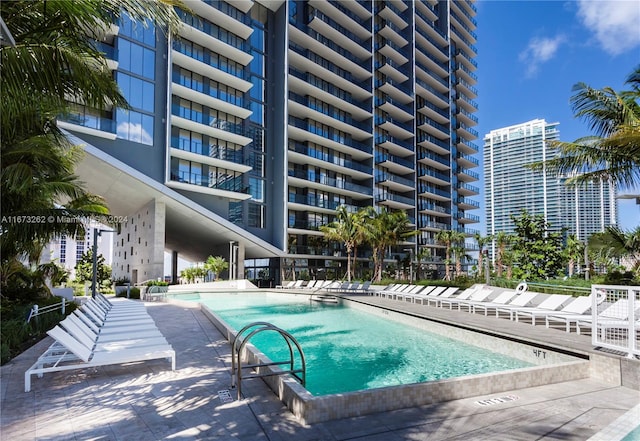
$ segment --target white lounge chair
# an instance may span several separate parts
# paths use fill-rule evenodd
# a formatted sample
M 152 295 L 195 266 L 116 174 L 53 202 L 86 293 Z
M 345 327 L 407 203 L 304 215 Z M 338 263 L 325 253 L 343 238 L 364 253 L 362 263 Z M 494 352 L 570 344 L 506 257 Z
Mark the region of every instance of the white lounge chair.
M 90 350 L 62 328 L 57 326 L 46 333 L 56 341 L 38 359 L 30 368 L 25 371 L 25 392 L 29 392 L 31 388 L 31 375 L 37 374 L 41 378 L 44 373 L 78 369 L 159 359 L 170 359 L 171 367 L 175 371 L 175 352 L 169 344 L 138 346 L 134 345 L 126 348 L 114 348 L 97 351 Z
M 510 320 L 513 320 L 513 315 L 515 310 L 523 307 L 530 306 L 533 300 L 538 297 L 539 293 L 531 291 L 526 291 L 516 295 L 514 299 L 507 304 L 503 305 L 486 306 L 493 308 L 496 314 L 496 317 L 500 317 L 500 313 L 504 312 L 509 313 Z
M 459 287 L 451 287 L 443 289 L 445 287 L 435 287 L 426 297 L 427 303 L 430 307 L 432 301 L 436 307 L 441 306 L 439 302 L 444 299 L 448 299 L 453 297 L 459 291 Z M 424 298 L 423 303 L 424 305 Z
M 628 323 L 629 314 L 628 299 L 620 299 L 615 302 L 607 306 L 601 311 L 597 313 L 597 323 L 603 323 L 607 322 L 611 324 L 620 323 Z M 550 315 L 550 319 L 559 319 L 568 321 L 567 325 L 569 328 L 572 321 L 575 325 L 577 334 L 580 334 L 580 327 L 587 327 L 591 328 L 593 324 L 593 310 L 591 315 L 581 314 L 564 316 Z
M 513 310 L 515 321 L 518 322 L 520 317 L 531 317 L 532 325 L 535 325 L 536 319 L 539 315 L 541 318 L 545 314 L 549 314 L 559 310 L 573 297 L 569 295 L 559 294 L 551 294 L 539 304 L 533 307 L 517 308 Z
M 501 306 L 507 304 L 514 299 L 517 294 L 515 290 L 506 290 L 499 293 L 495 298 L 486 301 L 472 302 L 469 303 L 469 312 L 476 313 L 477 310 L 483 310 L 485 316 L 488 315 L 489 309 L 494 307 Z
M 295 283 L 295 281 L 288 281 L 286 284 L 282 285 L 276 285 L 275 289 L 287 289 L 293 287 L 293 286 Z
M 566 332 L 570 332 L 570 325 L 572 320 L 579 320 L 579 317 L 583 316 L 586 318 L 590 317 L 591 313 L 591 309 L 593 305 L 593 301 L 591 295 L 576 298 L 575 300 L 569 303 L 566 307 L 559 311 L 554 311 L 549 314 L 544 315 L 545 319 L 545 326 L 549 329 L 551 322 L 564 322 Z
M 464 292 L 456 297 L 452 297 L 448 299 L 442 299 L 440 302 L 441 305 L 445 304 L 449 304 L 449 309 L 453 309 L 453 305 L 456 305 L 458 310 L 461 310 L 462 304 L 470 308 L 469 304 L 476 302 L 483 301 L 493 294 L 493 289 L 486 287 L 482 287 L 472 291 L 467 296 Z

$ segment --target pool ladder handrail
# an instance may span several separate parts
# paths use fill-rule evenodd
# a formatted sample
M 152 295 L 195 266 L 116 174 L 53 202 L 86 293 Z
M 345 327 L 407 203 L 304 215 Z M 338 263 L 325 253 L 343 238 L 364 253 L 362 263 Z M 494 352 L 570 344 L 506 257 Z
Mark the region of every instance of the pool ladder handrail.
M 239 401 L 241 398 L 241 385 L 242 379 L 257 378 L 278 375 L 290 374 L 304 386 L 306 386 L 306 361 L 301 347 L 295 338 L 288 332 L 268 322 L 254 322 L 245 326 L 237 333 L 232 342 L 232 368 L 231 372 L 232 382 L 231 388 L 237 387 L 237 396 Z M 276 361 L 265 363 L 248 364 L 243 366 L 240 354 L 252 337 L 264 331 L 274 331 L 279 333 L 287 343 L 289 351 L 289 360 Z M 278 372 L 272 372 L 261 373 L 255 368 L 260 368 L 270 366 L 277 366 L 289 364 L 289 369 L 282 369 Z M 295 370 L 294 346 L 300 357 L 301 363 L 301 367 Z M 242 369 L 255 369 L 257 373 L 244 376 L 242 374 Z M 258 327 L 249 333 L 241 342 L 238 346 L 242 334 L 251 329 Z

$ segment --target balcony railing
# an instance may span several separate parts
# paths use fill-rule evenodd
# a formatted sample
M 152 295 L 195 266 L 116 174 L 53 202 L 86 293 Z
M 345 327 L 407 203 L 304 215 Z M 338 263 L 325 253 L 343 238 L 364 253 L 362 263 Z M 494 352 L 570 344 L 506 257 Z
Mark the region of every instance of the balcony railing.
M 327 139 L 364 152 L 372 155 L 372 146 L 373 145 L 355 141 L 352 139 L 333 130 L 325 130 L 312 124 L 307 121 L 290 115 L 288 120 L 288 124 Z
M 372 174 L 372 168 L 361 163 L 335 156 L 333 153 L 327 153 L 324 151 L 319 151 L 304 144 L 289 142 L 289 150 L 299 153 L 312 158 L 320 159 L 326 162 L 348 168 L 352 170 L 359 171 L 369 174 Z
M 113 119 L 96 116 L 88 114 L 74 114 L 73 113 L 63 116 L 59 116 L 57 120 L 69 123 L 97 130 L 114 134 L 116 133 L 116 123 Z
M 395 144 L 400 146 L 406 149 L 411 151 L 415 151 L 415 147 L 413 142 L 396 138 L 392 136 L 388 135 L 377 136 L 375 140 L 376 144 L 383 144 L 387 142 Z
M 288 176 L 297 178 L 329 186 L 334 188 L 356 192 L 365 195 L 372 195 L 373 193 L 372 188 L 350 182 L 340 179 L 331 178 L 327 176 L 310 171 L 298 170 L 288 170 Z

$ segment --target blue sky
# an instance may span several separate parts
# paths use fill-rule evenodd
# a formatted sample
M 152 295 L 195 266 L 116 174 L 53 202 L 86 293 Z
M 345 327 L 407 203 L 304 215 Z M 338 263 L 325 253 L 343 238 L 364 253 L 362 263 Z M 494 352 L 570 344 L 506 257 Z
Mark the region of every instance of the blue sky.
M 478 11 L 477 18 L 478 80 L 478 112 L 479 124 L 475 128 L 479 134 L 478 145 L 482 150 L 483 136 L 492 130 L 539 118 L 551 122 L 559 122 L 560 140 L 569 141 L 592 134 L 584 121 L 574 118 L 569 102 L 574 84 L 581 82 L 597 88 L 609 86 L 618 91 L 623 90 L 625 79 L 640 62 L 640 1 L 516 1 L 478 0 L 476 4 Z M 621 229 L 630 230 L 640 225 L 640 206 L 629 200 L 619 200 L 619 218 Z M 484 208 L 484 194 L 482 194 L 479 214 L 482 220 L 478 228 L 485 233 Z

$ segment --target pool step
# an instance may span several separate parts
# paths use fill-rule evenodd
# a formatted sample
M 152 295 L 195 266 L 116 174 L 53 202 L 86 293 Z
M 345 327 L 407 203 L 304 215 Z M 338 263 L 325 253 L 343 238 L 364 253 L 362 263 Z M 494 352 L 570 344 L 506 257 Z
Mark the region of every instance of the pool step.
M 338 299 L 336 296 L 324 294 L 314 294 L 310 296 L 310 300 L 312 301 L 326 303 L 338 303 Z

